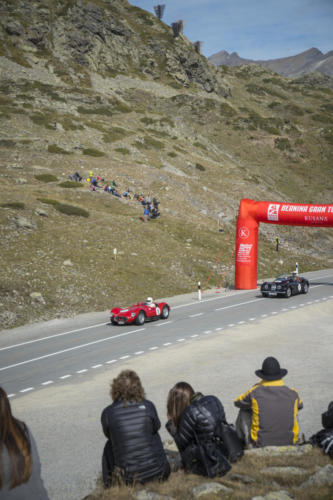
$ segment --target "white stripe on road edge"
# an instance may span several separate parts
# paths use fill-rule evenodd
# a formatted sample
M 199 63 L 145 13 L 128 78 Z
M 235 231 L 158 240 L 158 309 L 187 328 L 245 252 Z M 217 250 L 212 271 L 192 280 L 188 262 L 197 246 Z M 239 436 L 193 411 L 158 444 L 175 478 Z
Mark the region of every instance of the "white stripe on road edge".
M 159 348 L 156 346 L 152 346 L 154 347 L 150 347 L 149 350 L 154 351 L 152 350 L 156 350 Z
M 212 332 L 211 330 L 208 330 L 204 332 L 204 334 L 208 334 Z
M 61 379 L 66 379 L 71 377 L 71 375 L 69 374 L 66 375 L 58 377 Z
M 140 351 L 133 353 L 136 355 L 140 355 L 144 353 L 144 351 Z
M 178 341 L 176 342 L 181 342 L 185 341 L 185 338 L 181 338 L 176 340 Z
M 236 325 L 232 323 L 227 325 L 229 326 L 227 327 L 233 327 Z
M 75 372 L 79 374 L 87 372 L 89 370 L 87 369 L 80 369 L 82 370 L 77 370 L 79 371 Z
M 99 368 L 103 366 L 102 364 L 95 364 L 97 365 L 93 365 L 91 368 L 95 369 Z
M 189 337 L 194 338 L 195 338 L 199 336 L 198 334 L 194 334 Z
M 7 395 L 8 398 L 11 398 L 15 396 L 17 394 L 12 393 L 12 394 Z
M 24 342 L 6 347 L 0 348 L 0 351 L 7 350 L 29 344 L 41 341 L 50 339 L 69 334 L 78 332 L 89 329 L 96 328 L 107 324 L 105 322 L 100 324 L 92 325 L 87 327 L 83 327 L 78 329 L 73 330 L 56 334 L 49 336 Z
M 114 340 L 114 339 L 133 334 L 145 330 L 145 328 L 135 330 L 121 334 L 109 337 L 88 343 L 76 346 L 49 354 L 35 358 L 0 368 L 0 371 L 2 371 L 15 367 L 30 363 L 51 357 L 71 351 L 75 350 L 96 344 L 110 340 Z
M 24 389 L 19 391 L 19 392 L 24 393 L 34 390 L 34 387 L 28 387 L 30 388 L 26 388 Z
M 117 359 L 112 359 L 114 360 L 110 360 L 105 363 L 107 364 L 111 364 L 117 362 Z
M 168 342 L 163 344 L 164 346 L 168 346 L 172 344 L 173 343 Z
M 258 299 L 252 300 L 231 305 L 222 307 L 220 308 L 216 308 L 215 311 L 218 311 L 227 309 L 237 307 L 248 304 L 256 302 L 263 300 L 267 300 L 264 298 L 260 298 Z
M 251 317 L 253 318 L 249 318 L 249 321 L 255 321 L 256 319 L 256 317 Z
M 51 381 L 53 380 L 50 380 L 46 381 L 40 384 L 44 386 L 49 385 L 55 382 Z
M 219 331 L 223 330 L 223 327 L 219 327 L 215 329 L 215 331 Z
M 130 355 L 125 355 L 123 356 L 122 356 L 118 359 L 121 360 L 122 360 L 130 358 Z
M 239 321 L 238 324 L 239 325 L 245 324 L 245 321 L 241 320 L 243 321 Z

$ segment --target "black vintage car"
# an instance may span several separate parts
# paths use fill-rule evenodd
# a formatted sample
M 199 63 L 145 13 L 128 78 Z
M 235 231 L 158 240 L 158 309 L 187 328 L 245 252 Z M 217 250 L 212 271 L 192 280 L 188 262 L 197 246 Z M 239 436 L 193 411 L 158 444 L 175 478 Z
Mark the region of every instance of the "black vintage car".
M 263 297 L 274 296 L 284 296 L 288 298 L 292 295 L 304 293 L 305 295 L 309 289 L 309 282 L 306 278 L 298 276 L 295 273 L 290 275 L 284 274 L 277 277 L 274 281 L 270 282 L 266 281 L 261 286 L 261 292 Z

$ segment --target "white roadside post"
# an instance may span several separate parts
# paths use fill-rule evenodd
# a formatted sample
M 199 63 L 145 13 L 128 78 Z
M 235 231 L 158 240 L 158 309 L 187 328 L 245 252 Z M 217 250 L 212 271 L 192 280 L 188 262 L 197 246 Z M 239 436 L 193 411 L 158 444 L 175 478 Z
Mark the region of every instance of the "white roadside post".
M 114 248 L 113 251 L 115 261 L 117 257 L 117 248 Z
M 298 276 L 298 262 L 296 262 L 296 266 L 295 271 Z
M 198 285 L 198 300 L 201 301 L 201 284 L 199 280 Z

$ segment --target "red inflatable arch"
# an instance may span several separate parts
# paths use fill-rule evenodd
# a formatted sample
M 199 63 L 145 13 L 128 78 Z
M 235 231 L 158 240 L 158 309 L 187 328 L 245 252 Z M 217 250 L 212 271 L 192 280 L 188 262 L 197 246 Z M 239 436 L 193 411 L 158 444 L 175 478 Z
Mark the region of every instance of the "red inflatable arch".
M 263 201 L 258 202 L 250 199 L 242 199 L 240 205 L 237 224 L 236 243 L 235 266 L 235 285 L 236 289 L 255 289 L 257 286 L 257 263 L 258 241 L 258 230 L 260 222 L 275 224 L 300 226 L 333 227 L 333 204 L 319 205 L 321 204 L 303 204 Z

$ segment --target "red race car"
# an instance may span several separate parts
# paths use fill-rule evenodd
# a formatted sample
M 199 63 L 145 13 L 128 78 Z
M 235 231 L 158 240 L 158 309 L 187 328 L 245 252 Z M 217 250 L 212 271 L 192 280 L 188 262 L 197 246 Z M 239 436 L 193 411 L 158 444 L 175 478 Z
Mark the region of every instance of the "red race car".
M 152 298 L 149 296 L 145 302 L 140 302 L 127 308 L 123 308 L 117 307 L 110 310 L 110 319 L 112 324 L 117 325 L 132 324 L 143 325 L 147 321 L 151 321 L 159 319 L 167 319 L 169 316 L 170 306 L 165 302 L 153 302 Z

